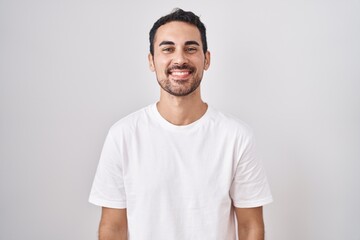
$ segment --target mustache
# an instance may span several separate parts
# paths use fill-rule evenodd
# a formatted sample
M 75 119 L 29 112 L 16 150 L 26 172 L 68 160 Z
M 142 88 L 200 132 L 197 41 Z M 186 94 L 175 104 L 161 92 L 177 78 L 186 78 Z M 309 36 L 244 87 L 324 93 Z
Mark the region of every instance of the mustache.
M 175 65 L 168 68 L 166 72 L 169 74 L 170 74 L 172 70 L 189 70 L 190 72 L 194 72 L 195 70 L 195 68 L 187 64 L 182 64 L 184 65 Z

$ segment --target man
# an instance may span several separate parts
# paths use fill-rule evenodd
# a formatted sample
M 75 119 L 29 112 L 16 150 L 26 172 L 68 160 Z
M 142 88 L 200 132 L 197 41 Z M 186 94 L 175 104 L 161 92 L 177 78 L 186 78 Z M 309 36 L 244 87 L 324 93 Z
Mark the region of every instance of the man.
M 215 110 L 201 100 L 200 85 L 204 71 L 210 67 L 210 54 L 207 47 L 205 26 L 195 14 L 178 9 L 170 14 L 159 19 L 150 31 L 150 53 L 148 57 L 151 70 L 155 72 L 161 92 L 159 101 L 124 118 L 111 127 L 104 145 L 89 201 L 103 207 L 99 230 L 99 240 L 125 239 L 136 240 L 235 240 L 235 214 L 237 221 L 239 240 L 264 240 L 264 227 L 262 213 L 262 206 L 273 201 L 261 163 L 256 156 L 252 133 L 246 125 L 238 120 Z

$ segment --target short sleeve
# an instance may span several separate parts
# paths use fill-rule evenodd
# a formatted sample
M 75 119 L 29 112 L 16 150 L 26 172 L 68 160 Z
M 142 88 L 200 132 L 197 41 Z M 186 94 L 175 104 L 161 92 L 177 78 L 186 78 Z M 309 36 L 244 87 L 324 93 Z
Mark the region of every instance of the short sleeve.
M 263 165 L 256 152 L 255 140 L 252 133 L 250 131 L 246 136 L 242 136 L 239 140 L 236 153 L 237 164 L 232 184 L 230 190 L 230 195 L 233 201 L 234 206 L 240 208 L 244 208 L 259 207 L 272 202 L 272 196 Z
M 104 144 L 96 172 L 91 191 L 89 198 L 89 202 L 99 206 L 122 209 L 120 208 L 126 208 L 126 198 L 124 186 L 123 175 L 123 160 L 120 153 L 119 148 L 119 144 L 115 142 L 110 130 Z

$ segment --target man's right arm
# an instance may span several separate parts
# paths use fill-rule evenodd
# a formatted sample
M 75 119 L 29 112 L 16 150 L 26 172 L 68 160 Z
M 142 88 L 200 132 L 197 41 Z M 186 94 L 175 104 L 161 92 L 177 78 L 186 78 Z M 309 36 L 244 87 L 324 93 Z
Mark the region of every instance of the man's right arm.
M 119 209 L 109 208 L 103 207 L 99 229 L 99 240 L 127 240 L 127 216 L 126 209 Z

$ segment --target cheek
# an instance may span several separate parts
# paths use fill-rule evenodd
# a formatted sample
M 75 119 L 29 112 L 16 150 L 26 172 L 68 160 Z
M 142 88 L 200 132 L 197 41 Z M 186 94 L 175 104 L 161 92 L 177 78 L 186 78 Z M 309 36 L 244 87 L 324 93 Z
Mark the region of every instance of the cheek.
M 155 62 L 155 71 L 158 76 L 161 76 L 166 75 L 167 67 L 167 66 L 164 62 L 160 62 L 159 61 Z
M 157 67 L 157 71 L 162 74 L 166 74 L 167 70 L 169 67 L 170 66 L 168 62 L 164 62 L 164 61 L 162 62 L 158 62 L 157 65 L 158 63 Z
M 161 68 L 165 66 L 167 66 L 170 61 L 170 60 L 164 57 L 155 57 L 155 61 L 154 62 L 156 67 L 160 67 Z
M 198 71 L 202 71 L 205 70 L 206 66 L 205 60 L 203 61 L 197 61 L 195 64 L 196 67 Z

